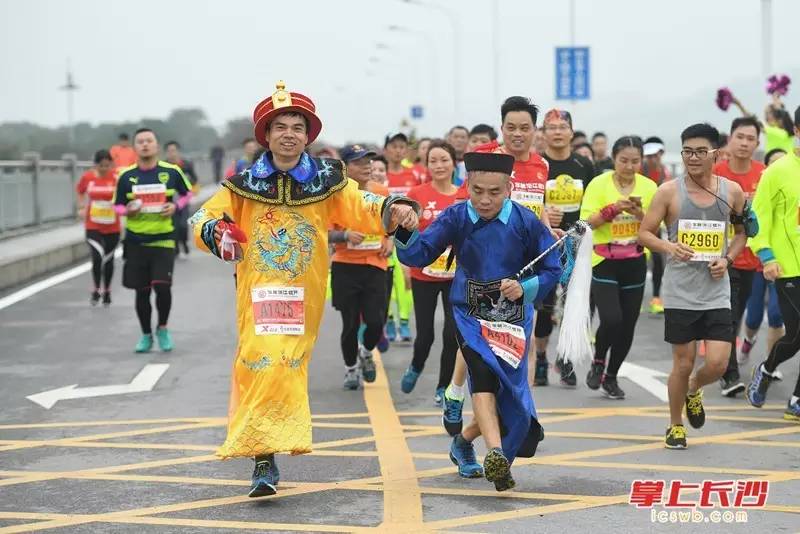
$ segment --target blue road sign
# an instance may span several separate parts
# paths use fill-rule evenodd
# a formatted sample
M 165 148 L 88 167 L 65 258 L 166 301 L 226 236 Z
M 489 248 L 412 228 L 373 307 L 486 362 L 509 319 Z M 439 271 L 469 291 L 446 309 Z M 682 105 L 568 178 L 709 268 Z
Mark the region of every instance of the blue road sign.
M 419 119 L 423 118 L 424 112 L 423 107 L 420 105 L 413 105 L 415 106 L 411 106 L 411 118 L 415 119 Z
M 556 74 L 556 100 L 588 100 L 590 96 L 590 47 L 557 47 L 555 52 Z

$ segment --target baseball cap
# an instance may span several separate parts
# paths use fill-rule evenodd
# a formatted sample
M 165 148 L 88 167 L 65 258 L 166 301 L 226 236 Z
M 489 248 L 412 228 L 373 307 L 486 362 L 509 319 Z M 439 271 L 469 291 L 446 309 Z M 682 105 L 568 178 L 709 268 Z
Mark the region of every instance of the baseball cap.
M 340 158 L 346 163 L 368 157 L 372 157 L 378 154 L 374 151 L 357 144 L 345 146 L 340 152 Z
M 409 140 L 407 135 L 401 132 L 397 132 L 395 133 L 390 133 L 385 137 L 384 148 L 390 143 L 396 140 L 401 140 L 408 144 Z

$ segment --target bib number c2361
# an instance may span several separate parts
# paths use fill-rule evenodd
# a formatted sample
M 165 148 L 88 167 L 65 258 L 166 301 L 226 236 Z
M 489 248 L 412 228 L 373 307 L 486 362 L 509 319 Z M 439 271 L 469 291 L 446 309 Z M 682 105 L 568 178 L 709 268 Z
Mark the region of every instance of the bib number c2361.
M 552 180 L 548 180 L 546 184 L 546 205 L 558 207 L 563 213 L 573 213 L 580 210 L 584 189 L 584 183 L 580 180 L 576 180 L 567 175 L 561 175 Z
M 678 223 L 678 241 L 683 244 L 693 249 L 695 253 L 691 261 L 711 261 L 721 258 L 724 252 L 725 242 L 726 225 L 724 221 L 681 219 Z
M 288 287 L 268 286 L 251 289 L 252 306 L 255 330 L 255 335 L 301 335 L 305 334 L 304 325 L 304 287 Z
M 482 336 L 496 356 L 500 358 L 516 370 L 525 356 L 526 339 L 523 327 L 505 322 L 492 322 L 483 320 L 479 320 Z

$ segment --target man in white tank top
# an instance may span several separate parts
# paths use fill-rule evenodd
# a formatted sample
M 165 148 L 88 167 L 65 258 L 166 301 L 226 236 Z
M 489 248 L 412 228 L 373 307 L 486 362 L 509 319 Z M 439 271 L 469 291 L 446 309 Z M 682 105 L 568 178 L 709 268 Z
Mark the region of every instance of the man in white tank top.
M 746 241 L 743 225 L 734 225 L 734 239 L 729 240 L 730 213 L 742 214 L 744 195 L 740 186 L 732 181 L 713 175 L 712 170 L 719 145 L 719 132 L 710 124 L 694 124 L 681 134 L 683 159 L 687 175 L 660 185 L 640 228 L 639 243 L 655 252 L 668 256 L 662 292 L 665 310 L 665 341 L 672 345 L 673 367 L 668 383 L 671 424 L 666 433 L 665 448 L 686 449 L 686 433 L 682 419 L 682 409 L 685 402 L 688 422 L 695 428 L 701 428 L 706 420 L 702 402 L 702 387 L 718 380 L 726 370 L 733 336 L 728 269 L 737 255 L 744 249 Z M 706 341 L 706 361 L 694 372 L 696 341 Z M 667 239 L 658 238 L 658 229 L 663 220 L 667 226 Z

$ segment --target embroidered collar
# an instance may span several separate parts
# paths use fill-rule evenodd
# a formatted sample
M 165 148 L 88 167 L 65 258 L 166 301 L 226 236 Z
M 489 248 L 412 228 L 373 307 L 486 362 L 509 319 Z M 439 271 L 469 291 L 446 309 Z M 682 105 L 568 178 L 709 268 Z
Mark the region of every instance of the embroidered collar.
M 507 225 L 512 211 L 512 203 L 509 199 L 505 199 L 503 205 L 498 215 L 494 218 Z M 469 217 L 473 224 L 477 223 L 480 218 L 480 216 L 474 208 L 470 200 L 467 201 L 467 209 Z
M 287 173 L 296 181 L 304 184 L 317 177 L 318 169 L 316 163 L 307 153 L 303 152 L 298 164 Z M 264 152 L 250 169 L 250 173 L 253 177 L 262 179 L 271 177 L 275 173 L 280 172 L 273 165 L 270 152 Z

